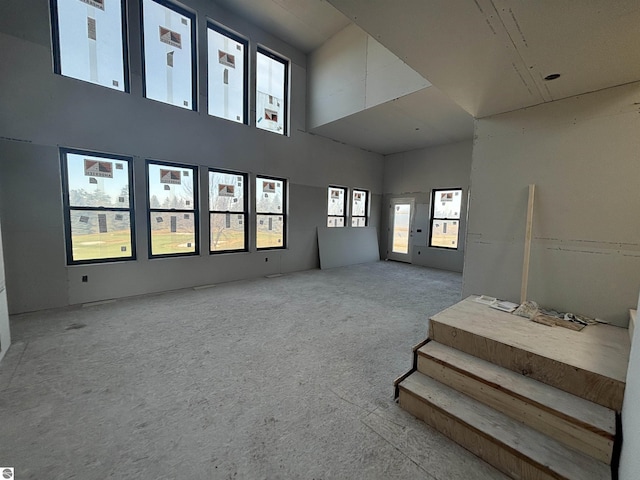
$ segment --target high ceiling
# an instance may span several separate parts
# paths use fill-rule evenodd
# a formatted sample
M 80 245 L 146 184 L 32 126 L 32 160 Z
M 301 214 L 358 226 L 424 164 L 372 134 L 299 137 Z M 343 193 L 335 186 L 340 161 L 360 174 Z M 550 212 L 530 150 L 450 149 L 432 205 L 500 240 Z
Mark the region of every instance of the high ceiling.
M 402 101 L 404 97 L 314 129 L 314 133 L 385 154 L 455 141 L 473 137 L 472 117 L 483 117 L 640 80 L 640 2 L 636 0 L 539 0 L 532 2 L 517 0 L 398 0 L 215 0 L 220 4 L 246 18 L 306 53 L 311 53 L 352 21 L 434 85 Z M 544 80 L 549 74 L 561 74 L 556 80 Z

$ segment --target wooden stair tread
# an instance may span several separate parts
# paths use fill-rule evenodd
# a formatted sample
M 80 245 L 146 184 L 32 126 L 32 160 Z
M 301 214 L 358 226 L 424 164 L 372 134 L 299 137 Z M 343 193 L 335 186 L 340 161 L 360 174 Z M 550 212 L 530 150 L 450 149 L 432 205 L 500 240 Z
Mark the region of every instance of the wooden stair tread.
M 461 372 L 494 388 L 507 392 L 511 395 L 516 396 L 545 410 L 554 412 L 568 420 L 598 434 L 613 440 L 616 427 L 615 412 L 610 409 L 499 366 L 461 351 L 448 347 L 432 340 L 418 350 L 418 354 L 432 359 L 457 371 Z
M 429 337 L 433 340 L 525 375 L 617 411 L 621 410 L 624 392 L 630 347 L 627 329 L 600 324 L 589 326 L 578 332 L 567 329 L 538 324 L 512 314 L 496 310 L 475 301 L 474 295 L 432 316 L 429 323 Z
M 575 480 L 611 480 L 611 471 L 607 465 L 589 456 L 566 447 L 559 442 L 509 417 L 418 372 L 414 373 L 399 384 L 400 392 L 411 396 L 454 421 L 463 428 L 470 430 L 481 437 L 483 443 L 492 444 L 520 459 L 527 464 L 533 465 L 537 471 L 543 472 L 543 476 L 535 474 L 530 478 L 555 478 Z M 483 458 L 490 449 L 488 445 L 468 445 L 458 442 Z M 452 428 L 450 421 L 447 428 Z M 496 458 L 502 457 L 498 452 Z M 425 417 L 420 417 L 429 423 Z
M 626 378 L 630 345 L 627 332 L 623 328 L 602 324 L 592 325 L 578 332 L 567 329 L 550 327 L 532 322 L 527 319 L 491 308 L 474 300 L 477 296 L 471 296 L 433 316 L 432 321 L 443 322 L 514 347 L 521 349 L 623 382 Z

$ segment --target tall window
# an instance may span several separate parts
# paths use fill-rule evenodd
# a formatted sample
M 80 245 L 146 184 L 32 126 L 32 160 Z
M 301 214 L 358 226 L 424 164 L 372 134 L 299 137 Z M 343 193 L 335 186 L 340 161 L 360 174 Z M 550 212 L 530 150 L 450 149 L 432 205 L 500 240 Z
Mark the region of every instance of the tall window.
M 179 164 L 157 162 L 148 160 L 147 167 L 149 226 L 149 251 L 150 257 L 157 257 L 198 254 L 198 235 L 197 178 L 198 172 L 197 167 Z
M 327 227 L 344 227 L 346 223 L 346 209 L 347 189 L 342 187 L 335 187 L 331 186 L 328 188 Z
M 256 249 L 281 248 L 286 248 L 286 180 L 275 178 L 257 176 L 256 181 Z
M 288 94 L 288 61 L 258 46 L 256 62 L 256 127 L 287 136 Z
M 196 20 L 195 15 L 166 0 L 142 0 L 143 46 L 144 59 L 143 61 L 144 95 L 148 98 L 195 111 L 197 94 L 196 85 Z
M 248 123 L 247 95 L 248 91 L 248 41 L 230 32 L 219 26 L 209 22 L 207 31 L 208 39 L 208 114 L 240 123 Z
M 128 71 L 126 47 L 126 17 L 124 0 L 51 0 L 52 33 L 54 52 L 54 69 L 56 73 L 122 91 L 128 91 Z
M 132 158 L 68 149 L 61 149 L 63 196 L 65 215 L 67 258 L 68 264 L 76 264 L 136 259 L 135 248 L 132 181 Z
M 209 169 L 209 199 L 210 221 L 210 252 L 214 253 L 237 251 L 247 251 L 248 239 L 247 217 L 248 207 L 248 189 L 247 174 L 219 170 Z
M 365 227 L 368 223 L 368 211 L 369 203 L 368 205 L 369 197 L 367 191 L 354 189 L 352 193 L 352 207 L 351 211 L 352 219 L 352 227 Z
M 433 190 L 432 195 L 429 246 L 453 249 L 458 249 L 458 239 L 462 198 L 462 189 L 448 189 L 446 190 Z

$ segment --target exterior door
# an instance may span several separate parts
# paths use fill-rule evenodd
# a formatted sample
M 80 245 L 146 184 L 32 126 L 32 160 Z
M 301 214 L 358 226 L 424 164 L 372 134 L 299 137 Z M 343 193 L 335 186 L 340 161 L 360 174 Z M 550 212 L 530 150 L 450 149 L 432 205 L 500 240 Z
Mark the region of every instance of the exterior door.
M 414 199 L 399 199 L 391 199 L 389 209 L 390 213 L 389 222 L 389 235 L 387 259 L 411 263 L 411 253 L 412 243 L 411 239 L 412 233 L 412 223 L 414 207 Z

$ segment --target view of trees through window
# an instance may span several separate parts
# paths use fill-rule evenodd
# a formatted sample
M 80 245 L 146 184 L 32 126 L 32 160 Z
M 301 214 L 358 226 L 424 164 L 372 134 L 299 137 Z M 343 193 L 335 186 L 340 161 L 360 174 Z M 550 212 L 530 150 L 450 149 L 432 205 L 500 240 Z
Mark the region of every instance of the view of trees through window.
M 65 205 L 67 229 L 67 247 L 69 263 L 82 263 L 99 260 L 130 259 L 135 257 L 134 242 L 132 223 L 132 197 L 130 193 L 131 171 L 131 159 L 126 157 L 100 155 L 89 152 L 62 149 L 61 153 L 63 166 L 63 188 L 65 195 Z
M 286 186 L 284 180 L 267 177 L 263 177 L 257 176 L 256 181 L 256 245 L 258 249 L 269 248 L 286 248 L 285 228 Z
M 160 163 L 148 161 L 147 166 L 149 203 L 150 256 L 198 254 L 197 233 L 197 168 L 184 165 Z
M 229 172 L 211 169 L 209 174 L 210 234 L 210 252 L 247 251 L 247 175 L 242 173 Z

